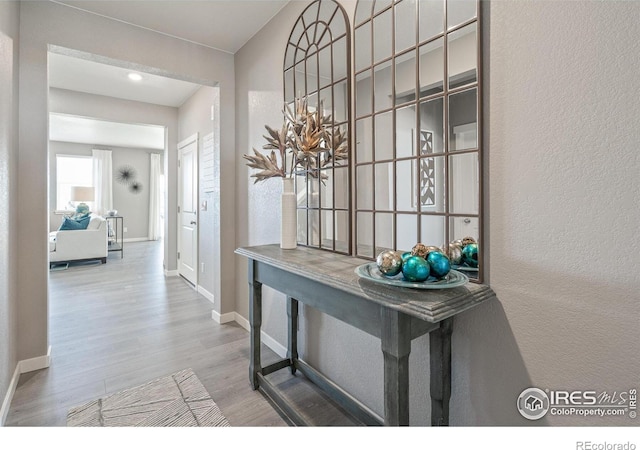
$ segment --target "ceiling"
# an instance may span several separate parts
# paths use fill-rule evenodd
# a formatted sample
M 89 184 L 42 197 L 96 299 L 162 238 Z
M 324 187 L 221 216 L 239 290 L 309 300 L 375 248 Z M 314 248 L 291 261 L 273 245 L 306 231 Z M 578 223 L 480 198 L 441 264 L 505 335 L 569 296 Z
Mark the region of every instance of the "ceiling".
M 236 52 L 279 12 L 291 0 L 139 0 L 135 1 L 110 0 L 74 1 L 52 0 L 56 3 L 82 10 L 232 54 Z M 134 82 L 127 77 L 132 70 L 56 53 L 49 53 L 49 85 L 52 87 L 172 107 L 180 107 L 201 85 L 141 72 L 142 80 Z M 50 139 L 56 140 L 128 147 L 163 148 L 164 130 L 130 124 L 121 124 L 87 118 L 50 114 Z
M 70 1 L 64 0 L 55 0 L 55 2 L 94 13 L 165 34 L 187 40 L 230 53 L 236 52 L 291 0 L 202 0 L 198 1 L 188 0 L 139 0 L 135 1 L 111 0 Z
M 127 77 L 133 70 L 115 66 L 55 53 L 49 53 L 49 83 L 50 87 L 70 90 L 171 107 L 179 107 L 199 89 L 200 85 L 184 81 L 141 72 L 135 72 L 143 78 L 139 81 L 133 81 Z
M 56 113 L 50 113 L 50 140 L 55 141 L 132 148 L 164 150 L 165 146 L 165 129 L 161 126 L 121 123 Z

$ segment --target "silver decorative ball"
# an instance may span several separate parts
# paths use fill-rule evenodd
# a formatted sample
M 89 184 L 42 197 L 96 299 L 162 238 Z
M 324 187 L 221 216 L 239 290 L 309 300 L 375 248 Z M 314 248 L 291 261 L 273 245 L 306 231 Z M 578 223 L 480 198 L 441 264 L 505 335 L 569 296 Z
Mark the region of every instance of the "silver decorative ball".
M 472 237 L 466 236 L 468 237 L 463 238 L 462 241 L 462 247 L 463 249 L 466 245 L 471 244 L 477 243 L 475 239 Z
M 460 245 L 453 243 L 442 245 L 443 253 L 449 258 L 451 265 L 460 265 L 462 261 L 462 248 Z
M 382 252 L 378 255 L 376 259 L 376 263 L 378 268 L 384 275 L 389 276 L 394 276 L 400 273 L 402 269 L 403 260 L 401 253 L 391 250 L 387 250 Z
M 412 249 L 411 254 L 414 256 L 419 256 L 426 259 L 426 257 L 428 253 L 428 249 L 426 245 L 421 243 L 417 243 Z

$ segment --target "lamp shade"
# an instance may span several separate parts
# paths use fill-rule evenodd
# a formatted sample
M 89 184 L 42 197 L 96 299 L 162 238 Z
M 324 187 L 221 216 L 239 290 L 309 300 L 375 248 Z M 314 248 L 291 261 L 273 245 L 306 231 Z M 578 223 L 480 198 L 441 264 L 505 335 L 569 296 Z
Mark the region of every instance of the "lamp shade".
M 90 201 L 94 201 L 95 192 L 94 187 L 82 186 L 71 186 L 71 201 L 85 202 Z

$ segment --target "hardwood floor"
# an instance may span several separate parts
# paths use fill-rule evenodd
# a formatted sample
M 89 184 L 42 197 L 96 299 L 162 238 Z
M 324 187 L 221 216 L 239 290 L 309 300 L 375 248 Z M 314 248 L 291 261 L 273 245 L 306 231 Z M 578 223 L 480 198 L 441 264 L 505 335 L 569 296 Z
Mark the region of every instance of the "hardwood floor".
M 126 243 L 124 258 L 118 253 L 110 253 L 107 264 L 91 263 L 72 263 L 67 270 L 51 271 L 49 304 L 50 320 L 49 338 L 52 349 L 50 368 L 21 375 L 6 421 L 6 426 L 64 426 L 69 408 L 114 392 L 138 385 L 185 368 L 192 368 L 232 426 L 287 426 L 285 422 L 262 394 L 251 389 L 248 377 L 249 353 L 249 333 L 235 322 L 221 325 L 211 319 L 212 304 L 179 277 L 165 277 L 162 268 L 162 244 L 158 242 Z M 353 421 L 300 376 L 293 377 L 284 375 L 277 379 L 280 385 L 318 425 L 354 425 Z M 277 361 L 280 357 L 263 345 L 262 353 L 264 365 Z

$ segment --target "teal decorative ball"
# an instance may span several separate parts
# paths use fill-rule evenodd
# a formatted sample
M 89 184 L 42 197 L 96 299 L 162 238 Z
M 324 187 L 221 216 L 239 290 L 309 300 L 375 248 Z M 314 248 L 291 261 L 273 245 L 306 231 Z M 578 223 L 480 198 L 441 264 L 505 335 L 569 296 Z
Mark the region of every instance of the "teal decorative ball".
M 446 255 L 441 252 L 430 252 L 427 258 L 427 262 L 429 263 L 431 275 L 438 278 L 442 278 L 448 274 L 451 268 L 449 259 Z
M 378 268 L 384 275 L 389 276 L 394 276 L 400 273 L 402 269 L 403 261 L 401 255 L 397 252 L 390 250 L 381 252 L 377 257 L 376 262 Z
M 475 268 L 478 267 L 478 243 L 470 243 L 465 246 L 462 251 L 463 255 L 463 262 L 470 266 Z
M 404 262 L 402 266 L 402 272 L 404 277 L 407 281 L 418 282 L 423 282 L 429 277 L 430 273 L 430 267 L 428 262 L 423 258 L 419 256 L 409 256 Z
M 408 257 L 412 256 L 412 253 L 410 251 L 402 253 L 401 258 L 402 256 L 403 263 Z

